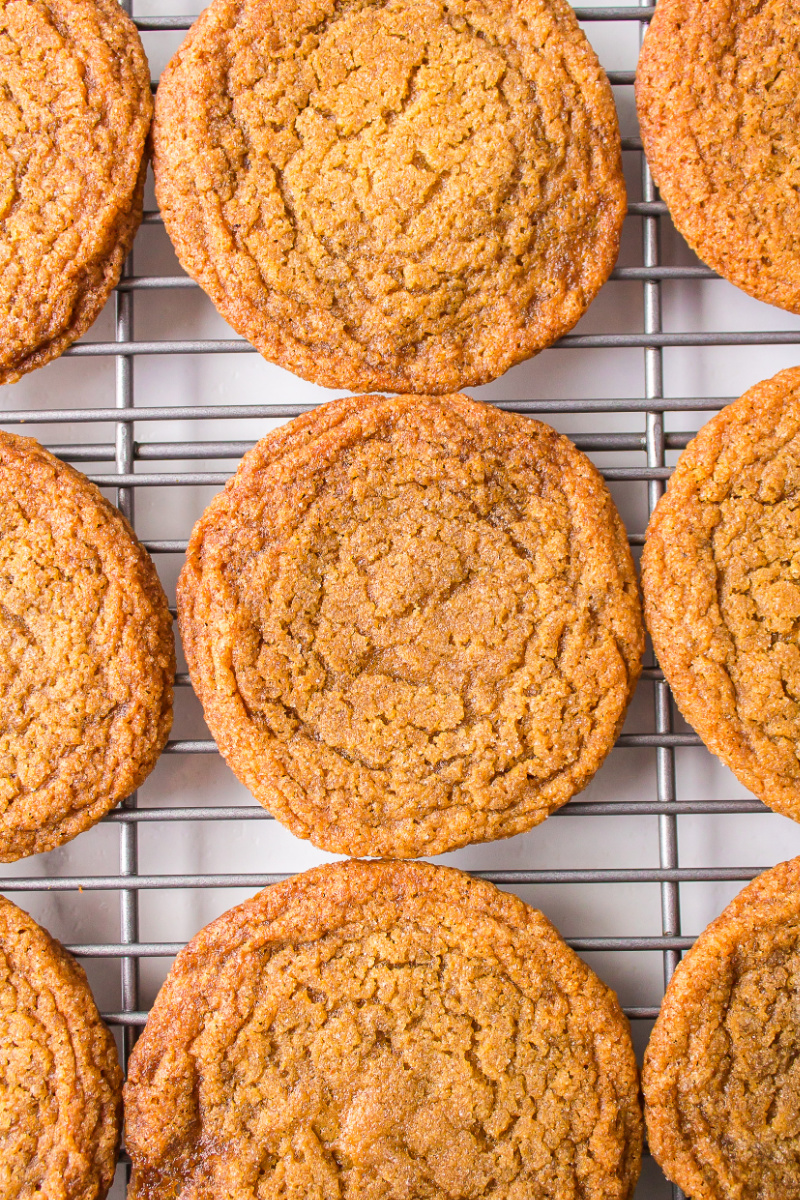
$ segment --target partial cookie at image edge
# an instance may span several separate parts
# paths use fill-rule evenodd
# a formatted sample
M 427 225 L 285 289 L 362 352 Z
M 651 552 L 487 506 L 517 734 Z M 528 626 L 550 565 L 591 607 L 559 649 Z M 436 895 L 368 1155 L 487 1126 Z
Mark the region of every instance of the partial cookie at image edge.
M 34 1200 L 42 1195 L 104 1200 L 115 1176 L 122 1123 L 122 1074 L 113 1037 L 100 1018 L 84 970 L 48 932 L 10 901 L 0 896 L 0 1091 L 3 1120 L 3 1154 L 0 1163 L 0 1193 L 5 1200 Z
M 699 258 L 722 277 L 758 300 L 800 314 L 800 256 L 795 233 L 800 215 L 795 174 L 800 141 L 795 100 L 800 82 L 796 16 L 792 5 L 777 3 L 750 4 L 745 0 L 658 0 L 636 67 L 636 103 L 646 159 L 676 228 Z
M 463 1142 L 462 1159 L 471 1161 L 469 1195 L 497 1194 L 477 1187 L 484 1156 L 506 1177 L 515 1161 L 503 1148 L 521 1134 L 519 1167 L 553 1199 L 580 1181 L 586 1200 L 630 1200 L 639 1174 L 642 1132 L 638 1077 L 628 1024 L 612 991 L 569 949 L 549 921 L 516 897 L 452 869 L 418 863 L 349 861 L 317 867 L 267 889 L 203 928 L 179 955 L 151 1010 L 147 1026 L 132 1055 L 125 1095 L 128 1145 L 134 1167 L 129 1200 L 165 1200 L 177 1180 L 189 1185 L 202 1170 L 210 1200 L 220 1200 L 227 1187 L 246 1200 L 265 1172 L 330 1172 L 342 1189 L 368 1177 L 382 1195 L 391 1193 L 392 1165 L 407 1158 L 405 1145 L 418 1145 L 409 1169 L 427 1180 L 435 1196 L 449 1169 L 433 1143 L 427 1153 L 418 1142 L 422 1136 Z M 515 1092 L 515 1047 L 540 1082 L 540 1114 L 528 1088 Z M 507 990 L 527 1033 L 490 1008 Z M 286 1069 L 293 1081 L 291 1114 L 270 1089 Z M 379 1080 L 400 1069 L 404 1087 L 383 1098 Z M 309 1035 L 316 1050 L 291 1063 L 291 1045 Z M 498 1112 L 483 1109 L 483 1074 L 492 1080 Z M 460 1127 L 485 1121 L 498 1132 L 463 1137 Z M 309 1162 L 305 1127 L 314 1127 L 318 1157 Z M 449 1086 L 460 1097 L 441 1132 Z M 209 1141 L 226 1148 L 211 1163 L 200 1148 Z M 251 1080 L 249 1063 L 260 1062 L 264 1095 Z M 526 1114 L 503 1121 L 499 1109 L 522 1104 Z M 558 1109 L 575 1128 L 547 1124 Z M 254 1121 L 264 1132 L 260 1139 L 247 1132 Z M 280 1134 L 282 1120 L 289 1120 L 294 1135 Z M 370 1137 L 358 1132 L 369 1121 Z M 419 1126 L 419 1106 L 428 1114 Z
M 3 40 L 23 48 L 0 59 L 0 77 L 5 87 L 9 129 L 22 124 L 23 136 L 8 135 L 0 218 L 0 384 L 11 383 L 58 357 L 93 324 L 118 280 L 141 220 L 148 155 L 146 142 L 153 111 L 148 64 L 136 26 L 115 0 L 27 0 L 3 7 Z M 101 187 L 96 177 L 106 170 L 109 178 Z
M 3 527 L 0 620 L 4 628 L 0 673 L 0 749 L 6 765 L 0 832 L 0 862 L 52 850 L 87 829 L 144 782 L 166 743 L 172 723 L 175 647 L 169 608 L 154 565 L 124 517 L 85 476 L 49 453 L 34 440 L 0 431 L 0 473 Z
M 792 531 L 792 508 L 785 496 L 799 485 L 788 445 L 800 435 L 800 368 L 792 368 L 756 385 L 712 418 L 682 452 L 665 493 L 649 521 L 642 560 L 645 619 L 657 656 L 680 711 L 706 744 L 759 799 L 781 814 L 800 821 L 800 761 L 793 749 L 800 725 L 799 701 L 792 699 L 797 639 L 793 631 L 800 601 L 796 577 L 782 559 L 792 555 L 799 531 Z M 774 527 L 780 502 L 786 501 L 783 524 Z
M 157 197 L 182 267 L 203 287 L 225 319 L 267 358 L 314 383 L 337 388 L 442 394 L 489 381 L 557 340 L 578 321 L 614 267 L 626 205 L 618 124 L 609 81 L 565 0 L 536 4 L 512 0 L 504 8 L 440 13 L 442 48 L 424 47 L 406 64 L 406 48 L 436 18 L 432 3 L 354 8 L 321 17 L 315 8 L 288 9 L 289 0 L 213 0 L 163 74 L 156 101 L 154 156 Z M 464 88 L 464 123 L 443 139 L 415 131 L 426 111 Z M 365 97 L 352 100 L 336 63 L 364 57 Z M 524 125 L 479 136 L 473 126 L 493 103 L 504 123 L 520 109 Z M 449 43 L 455 39 L 458 58 L 480 51 L 481 60 L 444 81 Z M 398 80 L 388 71 L 388 54 L 368 51 L 385 37 L 396 48 Z M 479 179 L 465 181 L 463 196 L 453 192 L 473 150 Z M 387 114 L 370 112 L 374 95 L 386 96 Z M 365 162 L 341 162 L 357 143 Z M 426 72 L 433 72 L 427 92 L 417 96 Z M 516 161 L 534 141 L 531 163 Z M 530 169 L 531 177 L 522 190 L 516 176 Z M 436 129 L 450 118 L 436 111 Z M 310 29 L 302 40 L 304 12 Z M 275 59 L 263 58 L 268 43 Z
M 796 858 L 766 871 L 749 884 L 700 935 L 672 976 L 646 1051 L 642 1078 L 649 1149 L 668 1178 L 695 1200 L 731 1200 L 735 1197 L 769 1195 L 793 1200 L 800 1195 L 800 1156 L 792 1129 L 797 1123 L 798 1102 L 791 1064 L 796 1057 L 797 964 L 789 977 L 786 958 L 800 946 L 800 859 Z M 781 948 L 781 930 L 787 935 Z

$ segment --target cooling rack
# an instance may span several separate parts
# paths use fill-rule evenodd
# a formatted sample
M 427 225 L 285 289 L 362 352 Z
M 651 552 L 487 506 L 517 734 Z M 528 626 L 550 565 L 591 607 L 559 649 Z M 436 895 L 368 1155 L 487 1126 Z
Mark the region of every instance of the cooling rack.
M 620 113 L 630 201 L 619 267 L 579 327 L 549 351 L 472 394 L 507 409 L 548 419 L 593 457 L 610 483 L 636 549 L 677 454 L 708 415 L 756 381 L 798 361 L 799 320 L 744 297 L 696 261 L 675 233 L 647 170 L 636 129 L 632 88 L 638 46 L 653 7 L 631 3 L 576 9 L 610 76 Z M 669 975 L 695 936 L 758 871 L 800 852 L 800 827 L 767 812 L 713 759 L 675 713 L 662 673 L 650 657 L 619 743 L 586 792 L 530 834 L 442 857 L 544 908 L 572 944 L 619 993 L 642 1051 Z M 269 428 L 334 396 L 266 364 L 224 325 L 172 256 L 151 192 L 148 212 L 113 302 L 88 336 L 57 362 L 0 392 L 0 423 L 33 435 L 104 488 L 138 529 L 172 597 L 190 526 L 251 444 Z M 67 847 L 4 868 L 0 885 L 81 957 L 107 1021 L 118 1030 L 125 1060 L 173 956 L 197 929 L 233 903 L 286 875 L 329 857 L 285 833 L 232 778 L 206 731 L 185 670 L 178 669 L 173 739 L 141 792 Z M 197 0 L 136 0 L 133 11 L 156 76 L 201 7 Z M 647 1158 L 636 1200 L 681 1197 Z M 126 1164 L 123 1153 L 113 1196 L 123 1196 Z

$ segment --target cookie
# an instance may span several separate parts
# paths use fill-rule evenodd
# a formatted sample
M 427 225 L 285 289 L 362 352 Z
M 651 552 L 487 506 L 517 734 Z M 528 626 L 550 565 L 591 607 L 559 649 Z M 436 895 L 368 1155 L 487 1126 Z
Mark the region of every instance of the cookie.
M 699 257 L 719 274 L 754 297 L 793 312 L 800 312 L 800 246 L 796 233 L 800 220 L 797 161 L 800 154 L 800 33 L 797 0 L 659 0 L 644 42 L 637 71 L 636 99 L 646 157 L 675 225 Z
M 800 821 L 800 479 L 800 369 L 791 369 L 757 385 L 714 417 L 686 448 L 647 529 L 642 568 L 646 619 L 657 655 L 681 712 L 706 743 L 753 793 L 778 812 Z
M 155 105 L 154 158 L 158 202 L 182 266 L 206 291 L 224 318 L 268 359 L 320 385 L 355 390 L 443 393 L 486 382 L 556 341 L 577 322 L 613 269 L 626 207 L 617 119 L 609 83 L 566 0 L 322 0 L 213 0 L 162 77 Z
M 128 1200 L 166 1200 L 180 1193 L 210 1200 L 308 1194 L 366 1198 L 526 1197 L 619 1200 L 632 1196 L 639 1170 L 642 1134 L 637 1072 L 628 1024 L 613 994 L 570 949 L 543 915 L 511 896 L 455 870 L 425 864 L 352 861 L 322 866 L 267 889 L 206 927 L 176 959 L 132 1056 L 125 1093 L 127 1144 L 134 1167 Z
M 115 0 L 1 0 L 0 11 L 0 383 L 8 383 L 57 357 L 92 325 L 117 281 L 141 219 L 146 163 L 144 151 L 152 114 L 149 70 L 137 29 Z
M 0 896 L 0 1198 L 10 1200 L 103 1200 L 114 1178 L 122 1119 L 122 1075 L 113 1038 L 99 1016 L 83 970 L 51 936 L 15 905 Z
M 187 662 L 211 732 L 232 769 L 262 804 L 295 834 L 333 852 L 398 857 L 427 855 L 528 830 L 586 785 L 615 742 L 640 669 L 643 640 L 637 584 L 623 526 L 598 471 L 570 442 L 543 424 L 460 397 L 368 397 L 329 403 L 266 436 L 243 460 L 238 472 L 195 525 L 178 587 L 178 613 Z
M 673 975 L 649 1043 L 643 1073 L 648 1140 L 651 1151 L 667 1175 L 695 1200 L 795 1200 L 800 1196 L 800 1085 L 798 1079 L 800 1036 L 800 858 L 766 871 L 744 890 L 703 933 Z
M 83 475 L 58 460 L 32 440 L 0 432 L 0 862 L 55 848 L 90 826 L 141 784 L 153 767 L 170 731 L 175 661 L 171 616 L 155 568 L 124 518 Z

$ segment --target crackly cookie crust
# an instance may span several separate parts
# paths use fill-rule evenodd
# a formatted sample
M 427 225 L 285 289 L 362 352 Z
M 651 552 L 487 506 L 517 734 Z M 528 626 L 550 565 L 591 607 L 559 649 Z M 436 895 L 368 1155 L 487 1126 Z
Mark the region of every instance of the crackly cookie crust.
M 175 655 L 171 616 L 154 565 L 121 513 L 106 501 L 91 482 L 30 439 L 0 432 L 0 831 L 0 862 L 52 849 L 86 829 L 139 786 L 152 769 L 171 728 Z
M 83 968 L 41 927 L 7 899 L 0 897 L 0 1199 L 5 1200 L 103 1200 L 114 1178 L 122 1121 L 122 1076 L 113 1037 L 98 1015 Z
M 614 267 L 626 205 L 616 113 L 608 80 L 565 0 L 394 0 L 390 4 L 358 0 L 213 0 L 162 77 L 156 103 L 154 159 L 158 202 L 181 263 L 208 293 L 226 320 L 267 358 L 320 385 L 358 390 L 442 393 L 486 382 L 555 341 L 579 319 Z
M 680 709 L 705 742 L 755 795 L 782 814 L 800 820 L 800 650 L 797 645 L 800 610 L 800 371 L 795 367 L 757 385 L 710 420 L 685 450 L 648 526 L 642 568 L 646 620 L 655 650 Z
M 179 623 L 192 681 L 220 750 L 243 784 L 293 832 L 332 852 L 402 857 L 431 854 L 528 830 L 586 785 L 613 746 L 640 670 L 643 636 L 636 579 L 623 527 L 601 476 L 572 443 L 541 423 L 460 397 L 369 397 L 329 403 L 266 436 L 243 460 L 238 472 L 194 527 L 178 588 Z
M 0 7 L 0 277 L 0 384 L 8 383 L 57 357 L 91 326 L 115 286 L 141 220 L 146 167 L 145 144 L 153 111 L 148 65 L 136 27 L 115 0 L 2 0 Z
M 800 139 L 800 29 L 797 0 L 659 0 L 641 50 L 636 79 L 637 107 L 646 157 L 674 223 L 701 259 L 725 278 L 758 299 L 800 313 L 800 199 L 797 168 Z
M 134 1165 L 128 1200 L 166 1200 L 181 1191 L 213 1200 L 326 1190 L 326 1194 L 381 1200 L 403 1196 L 539 1197 L 550 1200 L 578 1194 L 588 1200 L 629 1200 L 639 1173 L 642 1133 L 637 1071 L 627 1022 L 613 994 L 567 946 L 545 918 L 513 896 L 455 870 L 425 864 L 351 861 L 322 866 L 267 889 L 203 929 L 176 959 L 133 1053 L 125 1092 L 127 1145 Z
M 798 1007 L 800 1003 L 800 858 L 766 871 L 747 887 L 701 935 L 672 977 L 645 1056 L 643 1079 L 648 1140 L 651 1151 L 669 1178 L 696 1200 L 793 1200 L 800 1195 L 800 1085 L 798 1081 Z

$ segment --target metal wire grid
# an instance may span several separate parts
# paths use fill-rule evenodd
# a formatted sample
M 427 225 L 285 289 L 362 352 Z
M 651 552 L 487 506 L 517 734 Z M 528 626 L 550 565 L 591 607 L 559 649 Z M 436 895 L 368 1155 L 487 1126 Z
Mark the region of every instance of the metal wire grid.
M 662 327 L 662 281 L 716 278 L 703 266 L 669 267 L 659 263 L 659 227 L 665 212 L 641 153 L 642 201 L 629 203 L 629 215 L 643 219 L 642 265 L 617 268 L 611 278 L 642 282 L 644 329 L 638 332 L 571 334 L 562 339 L 558 348 L 641 348 L 644 355 L 644 397 L 632 399 L 526 400 L 501 403 L 502 408 L 523 413 L 645 413 L 645 433 L 631 432 L 578 435 L 572 439 L 585 451 L 646 451 L 646 466 L 604 468 L 606 480 L 638 480 L 647 485 L 648 511 L 653 511 L 670 473 L 665 453 L 683 448 L 691 435 L 665 433 L 664 417 L 667 412 L 717 409 L 734 397 L 664 398 L 663 350 L 671 346 L 798 345 L 800 333 L 794 331 L 720 332 L 665 332 Z M 117 504 L 134 525 L 137 488 L 224 484 L 230 471 L 135 470 L 135 466 L 166 460 L 238 459 L 252 443 L 233 440 L 134 443 L 134 423 L 174 421 L 177 409 L 146 404 L 135 407 L 134 360 L 141 355 L 222 354 L 253 353 L 249 344 L 238 339 L 137 341 L 134 332 L 134 296 L 138 292 L 196 287 L 186 276 L 135 276 L 129 266 L 117 289 L 115 341 L 78 343 L 66 354 L 115 358 L 115 407 L 95 409 L 5 410 L 3 424 L 54 425 L 106 424 L 114 429 L 114 441 L 86 446 L 48 443 L 53 452 L 72 462 L 108 463 L 111 470 L 89 475 L 97 484 L 116 489 Z M 654 731 L 620 736 L 618 746 L 655 749 L 656 798 L 607 803 L 574 801 L 555 815 L 558 819 L 611 815 L 658 816 L 659 867 L 620 869 L 512 869 L 474 872 L 501 885 L 614 883 L 658 883 L 661 891 L 661 934 L 656 936 L 582 937 L 569 940 L 578 951 L 657 951 L 662 954 L 665 985 L 691 938 L 681 935 L 680 884 L 690 882 L 747 881 L 763 868 L 679 866 L 677 815 L 763 813 L 765 808 L 755 800 L 676 800 L 675 750 L 701 744 L 697 735 L 673 731 L 670 693 L 658 667 L 646 668 L 643 685 L 655 691 Z M 183 943 L 139 940 L 139 897 L 145 891 L 179 888 L 259 888 L 286 876 L 278 874 L 145 874 L 138 871 L 138 829 L 145 823 L 271 820 L 261 808 L 238 806 L 139 808 L 135 794 L 104 820 L 119 827 L 119 874 L 39 878 L 31 876 L 5 878 L 2 889 L 12 892 L 96 890 L 119 893 L 119 942 L 70 945 L 78 957 L 119 959 L 121 975 L 121 1009 L 103 1014 L 108 1022 L 121 1027 L 125 1060 L 147 1015 L 139 999 L 139 965 L 142 958 L 174 956 Z M 180 420 L 292 417 L 311 408 L 311 404 L 224 405 L 180 407 Z M 654 8 L 641 2 L 638 6 L 576 8 L 580 20 L 639 22 L 642 35 Z M 216 754 L 211 739 L 172 739 L 164 752 L 169 755 Z M 188 30 L 191 18 L 166 15 L 136 19 L 141 31 Z M 182 553 L 185 541 L 161 539 L 144 542 L 152 555 Z M 653 1019 L 657 1006 L 626 1007 L 632 1021 Z M 608 72 L 613 85 L 632 85 L 634 72 Z M 642 152 L 639 138 L 624 138 L 623 149 Z M 631 533 L 631 545 L 642 545 L 643 533 Z M 159 223 L 158 212 L 147 212 L 145 223 Z M 178 674 L 178 687 L 190 687 L 187 675 Z M 129 12 L 131 0 L 121 0 Z M 683 1194 L 672 1188 L 674 1200 Z

